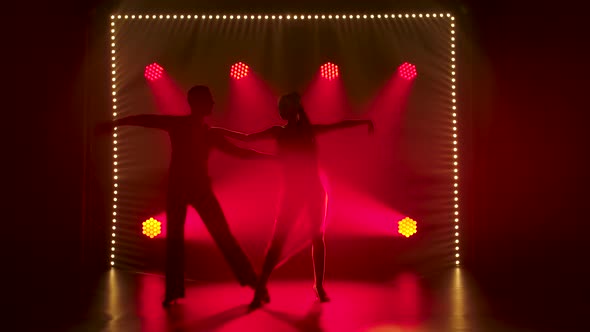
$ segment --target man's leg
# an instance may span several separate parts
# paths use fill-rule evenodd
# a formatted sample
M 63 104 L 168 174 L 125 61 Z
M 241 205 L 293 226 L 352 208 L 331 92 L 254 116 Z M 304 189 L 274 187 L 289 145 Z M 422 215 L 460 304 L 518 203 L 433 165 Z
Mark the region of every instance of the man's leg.
M 212 190 L 209 190 L 201 194 L 196 197 L 193 205 L 201 217 L 206 227 L 228 263 L 239 282 L 243 286 L 247 285 L 255 288 L 257 281 L 257 277 L 250 261 L 231 232 L 222 209 Z
M 184 297 L 184 226 L 187 206 L 180 195 L 177 196 L 172 194 L 168 198 L 166 214 L 167 218 L 166 228 L 167 232 L 166 243 L 166 282 L 166 289 L 164 305 L 177 298 Z

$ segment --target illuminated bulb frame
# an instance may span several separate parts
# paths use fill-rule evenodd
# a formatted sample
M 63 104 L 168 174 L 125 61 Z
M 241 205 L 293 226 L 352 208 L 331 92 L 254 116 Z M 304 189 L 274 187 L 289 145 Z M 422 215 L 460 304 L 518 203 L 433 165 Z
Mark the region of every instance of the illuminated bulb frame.
M 208 20 L 217 19 L 230 20 L 243 18 L 250 20 L 277 20 L 283 22 L 297 22 L 301 20 L 311 21 L 312 16 L 315 20 L 343 20 L 352 19 L 377 20 L 381 19 L 386 20 L 424 20 L 441 19 L 449 22 L 450 42 L 450 66 L 449 71 L 451 92 L 450 97 L 450 107 L 452 136 L 452 173 L 453 185 L 452 189 L 453 195 L 453 232 L 455 265 L 460 265 L 459 242 L 459 214 L 458 155 L 457 113 L 456 82 L 456 45 L 455 16 L 447 12 L 443 14 L 439 13 L 395 14 L 388 13 L 374 14 L 329 14 L 281 15 L 253 15 L 249 16 L 237 14 L 215 15 L 198 15 L 194 14 L 180 15 L 181 19 Z M 110 24 L 111 68 L 113 119 L 117 119 L 117 86 L 116 37 L 116 22 L 123 20 L 129 20 L 142 19 L 142 15 L 146 20 L 159 19 L 176 20 L 180 16 L 174 14 L 145 15 L 119 14 L 111 14 L 110 19 Z M 117 129 L 115 126 L 114 131 L 113 147 L 114 153 L 113 157 L 114 161 L 113 202 L 117 201 L 118 178 L 117 173 Z M 117 206 L 113 204 L 112 235 L 110 257 L 110 265 L 115 266 L 115 247 Z M 283 21 L 283 17 L 288 18 Z
M 112 225 L 111 244 L 109 253 L 110 259 L 110 266 L 114 266 L 116 257 L 115 253 L 116 235 L 117 210 L 118 178 L 118 172 L 117 135 L 117 127 L 114 127 L 113 132 L 113 188 L 113 200 Z M 117 71 L 116 34 L 116 21 L 123 17 L 120 15 L 111 15 L 110 27 L 111 65 L 111 86 L 113 117 L 114 121 L 118 115 L 117 108 Z M 123 19 L 128 19 L 130 15 L 125 15 Z M 135 19 L 135 15 L 131 15 L 131 19 Z

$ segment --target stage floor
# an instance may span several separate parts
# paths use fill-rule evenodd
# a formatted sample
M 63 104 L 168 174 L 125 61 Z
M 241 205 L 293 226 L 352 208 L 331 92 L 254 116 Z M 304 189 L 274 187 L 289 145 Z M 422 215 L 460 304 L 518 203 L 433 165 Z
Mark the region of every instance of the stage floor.
M 311 280 L 271 280 L 269 286 L 272 302 L 254 313 L 247 313 L 247 307 L 253 292 L 232 282 L 211 283 L 207 282 L 187 281 L 186 297 L 167 311 L 161 307 L 164 280 L 162 276 L 129 272 L 114 269 L 103 275 L 95 288 L 88 290 L 89 306 L 76 308 L 77 314 L 57 313 L 52 317 L 61 319 L 59 330 L 66 331 L 299 331 L 368 331 L 377 332 L 410 331 L 539 331 L 539 328 L 510 327 L 503 319 L 494 318 L 488 308 L 487 300 L 479 293 L 475 284 L 463 270 L 457 268 L 425 276 L 407 272 L 400 273 L 393 279 L 382 282 L 339 281 L 326 280 L 326 288 L 333 301 L 321 304 L 315 302 Z

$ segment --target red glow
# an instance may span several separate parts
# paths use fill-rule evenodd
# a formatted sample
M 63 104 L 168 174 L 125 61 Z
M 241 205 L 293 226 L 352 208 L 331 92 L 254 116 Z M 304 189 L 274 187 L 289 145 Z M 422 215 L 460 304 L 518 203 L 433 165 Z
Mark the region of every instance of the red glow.
M 401 151 L 399 142 L 404 142 L 404 127 L 408 105 L 412 90 L 415 81 L 402 78 L 399 72 L 392 72 L 388 81 L 383 84 L 366 107 L 366 116 L 374 121 L 376 129 L 374 135 L 380 144 L 365 144 L 364 150 L 374 149 L 367 154 L 368 164 L 373 166 L 363 172 L 366 183 L 375 183 L 377 187 L 381 187 L 380 183 L 388 183 L 392 190 L 388 190 L 387 196 L 402 199 L 399 192 L 393 189 L 402 185 L 401 180 L 394 170 L 399 170 L 403 172 L 404 166 L 400 164 L 396 157 L 405 152 Z M 388 220 L 389 230 L 391 234 L 392 221 L 396 222 L 406 216 Z M 383 197 L 381 193 L 376 197 Z
M 417 222 L 408 217 L 406 217 L 398 222 L 398 232 L 406 237 L 408 237 L 416 233 L 417 231 Z
M 164 289 L 164 279 L 159 276 L 147 274 L 137 274 L 132 285 L 137 287 L 137 291 L 122 287 L 121 276 L 115 270 L 115 277 L 109 279 L 109 298 L 122 299 L 108 302 L 110 313 L 114 316 L 109 326 L 146 326 L 145 331 L 158 331 L 169 330 L 173 327 L 181 327 L 191 331 L 221 331 L 225 332 L 244 331 L 323 331 L 327 332 L 358 331 L 368 332 L 429 331 L 434 319 L 446 319 L 448 314 L 447 306 L 430 299 L 426 287 L 418 276 L 409 273 L 399 275 L 391 280 L 373 284 L 365 282 L 349 282 L 330 280 L 325 286 L 334 300 L 327 304 L 320 304 L 315 299 L 308 280 L 302 281 L 272 280 L 269 285 L 272 301 L 265 308 L 246 315 L 246 305 L 253 297 L 250 289 L 240 287 L 235 281 L 210 283 L 186 282 L 186 297 L 170 311 L 161 310 L 161 299 Z M 442 305 L 440 312 L 435 309 Z M 137 309 L 128 310 L 136 305 Z
M 328 219 L 329 233 L 340 236 L 349 236 L 353 234 L 357 236 L 377 237 L 384 236 L 391 236 L 391 220 L 399 220 L 403 218 L 403 214 L 390 207 L 367 194 L 360 192 L 353 186 L 344 184 L 342 179 L 334 179 L 332 184 L 333 190 L 330 201 Z
M 228 111 L 221 120 L 229 129 L 245 132 L 254 132 L 262 130 L 274 125 L 278 125 L 282 123 L 277 107 L 277 94 L 255 71 L 249 71 L 247 79 L 230 79 L 229 86 L 230 87 L 228 105 Z M 262 151 L 268 151 L 268 148 L 259 146 L 258 142 L 253 145 L 248 145 L 253 147 L 255 146 Z
M 249 67 L 245 64 L 241 62 L 235 63 L 237 64 L 232 65 L 230 73 L 231 77 L 232 77 L 238 80 L 247 76 L 248 76 L 249 71 Z
M 145 67 L 144 75 L 146 79 L 150 81 L 154 81 L 162 77 L 163 69 L 160 65 L 156 63 L 153 63 Z
M 328 79 L 328 80 L 332 80 L 338 77 L 339 75 L 339 71 L 338 66 L 332 63 L 329 62 L 321 66 L 321 73 L 322 77 Z
M 157 220 L 153 218 L 150 218 L 142 223 L 142 233 L 147 236 L 151 238 L 155 237 L 161 233 L 161 223 Z
M 153 99 L 158 112 L 159 114 L 174 115 L 187 115 L 191 113 L 190 108 L 186 100 L 186 89 L 182 87 L 169 76 L 167 72 L 164 71 L 159 74 L 160 75 L 157 80 L 148 79 L 147 84 L 151 90 Z M 165 142 L 166 146 L 169 142 Z
M 404 62 L 403 64 L 399 66 L 398 70 L 401 77 L 407 80 L 411 80 L 415 78 L 417 75 L 416 67 L 412 64 L 407 62 Z

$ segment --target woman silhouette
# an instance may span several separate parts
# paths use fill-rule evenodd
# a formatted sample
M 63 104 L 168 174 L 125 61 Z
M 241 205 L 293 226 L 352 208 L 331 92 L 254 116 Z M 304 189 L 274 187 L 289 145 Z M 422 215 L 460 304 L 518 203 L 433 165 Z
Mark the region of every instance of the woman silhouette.
M 295 223 L 301 211 L 306 207 L 309 214 L 315 281 L 314 289 L 320 302 L 327 302 L 329 299 L 323 286 L 325 265 L 324 223 L 327 205 L 327 198 L 318 173 L 317 147 L 315 138 L 316 134 L 335 129 L 350 127 L 363 124 L 367 124 L 372 133 L 373 125 L 370 120 L 347 120 L 333 124 L 320 124 L 312 125 L 307 116 L 301 103 L 301 96 L 297 93 L 291 93 L 281 97 L 278 106 L 281 118 L 288 121 L 285 126 L 274 126 L 261 132 L 250 134 L 245 134 L 232 131 L 223 130 L 223 134 L 229 137 L 247 141 L 268 138 L 276 138 L 278 145 L 278 157 L 282 167 L 283 179 L 283 189 L 275 224 L 274 234 L 267 252 L 254 297 L 250 305 L 251 310 L 261 307 L 263 303 L 269 301 L 266 285 L 271 273 L 278 263 L 288 234 Z

